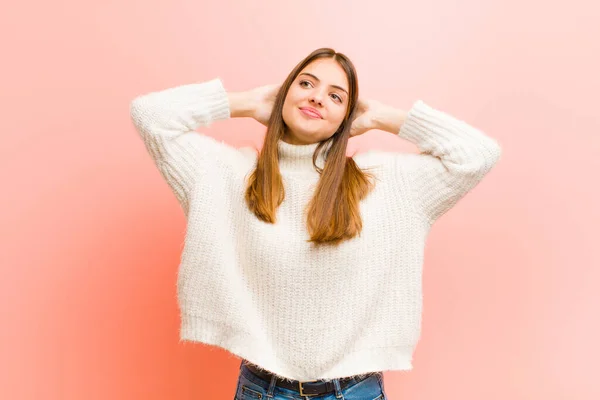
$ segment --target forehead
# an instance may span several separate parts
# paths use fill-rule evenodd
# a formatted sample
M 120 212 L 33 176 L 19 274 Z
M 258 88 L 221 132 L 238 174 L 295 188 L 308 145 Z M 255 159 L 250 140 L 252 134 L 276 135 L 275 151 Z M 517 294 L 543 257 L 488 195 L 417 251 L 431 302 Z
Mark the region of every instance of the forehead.
M 337 61 L 329 58 L 319 59 L 313 61 L 303 69 L 300 73 L 310 73 L 314 75 L 323 83 L 327 85 L 336 85 L 348 90 L 348 80 L 345 71 Z

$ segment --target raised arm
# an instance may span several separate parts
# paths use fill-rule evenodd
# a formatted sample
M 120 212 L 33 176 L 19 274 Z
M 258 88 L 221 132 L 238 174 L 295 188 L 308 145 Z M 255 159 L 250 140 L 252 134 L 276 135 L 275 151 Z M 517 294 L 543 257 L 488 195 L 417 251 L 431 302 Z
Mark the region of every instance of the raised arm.
M 393 133 L 416 144 L 421 154 L 400 153 L 395 159 L 398 173 L 402 174 L 409 182 L 415 203 L 427 222 L 431 225 L 480 182 L 498 161 L 501 155 L 501 148 L 497 141 L 470 125 L 448 114 L 433 108 L 418 99 L 408 112 L 387 106 L 374 107 L 371 102 L 371 118 L 372 127 Z
M 217 168 L 224 163 L 241 161 L 245 156 L 237 149 L 209 136 L 196 132 L 198 128 L 210 126 L 213 122 L 238 117 L 252 117 L 265 126 L 268 122 L 275 97 L 280 85 L 276 84 L 263 86 L 243 92 L 227 92 L 219 78 L 203 82 L 183 85 L 138 96 L 130 103 L 130 113 L 133 124 L 144 142 L 149 153 L 162 175 L 173 191 L 187 216 L 189 195 L 193 189 L 202 173 L 206 173 L 212 168 Z
M 209 81 L 179 86 L 138 96 L 130 104 L 130 113 L 133 124 L 140 135 L 151 157 L 176 196 L 186 215 L 188 210 L 188 197 L 197 180 L 198 171 L 215 164 L 211 162 L 225 153 L 237 150 L 211 137 L 195 132 L 197 128 L 210 126 L 213 122 L 230 118 L 229 99 L 221 81 L 217 78 Z

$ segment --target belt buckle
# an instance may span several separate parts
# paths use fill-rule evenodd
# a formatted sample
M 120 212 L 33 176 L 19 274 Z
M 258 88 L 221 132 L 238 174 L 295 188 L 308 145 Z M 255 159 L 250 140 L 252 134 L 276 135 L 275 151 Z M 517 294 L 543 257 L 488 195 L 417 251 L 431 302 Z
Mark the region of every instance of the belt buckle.
M 300 381 L 298 382 L 299 386 L 299 391 L 301 396 L 316 396 L 320 394 L 307 394 L 303 393 L 303 383 L 312 382 L 318 382 L 316 381 L 308 381 L 302 382 Z

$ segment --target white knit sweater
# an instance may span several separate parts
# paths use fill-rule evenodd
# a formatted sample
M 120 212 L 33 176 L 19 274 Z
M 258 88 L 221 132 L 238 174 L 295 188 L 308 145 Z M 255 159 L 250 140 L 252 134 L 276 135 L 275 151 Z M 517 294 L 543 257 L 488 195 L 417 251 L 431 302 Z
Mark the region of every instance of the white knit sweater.
M 312 155 L 317 145 L 293 145 L 279 141 L 280 165 L 286 196 L 277 213 L 277 224 L 269 224 L 257 219 L 249 210 L 244 202 L 245 180 L 256 164 L 256 151 L 248 148 L 238 149 L 194 130 L 231 117 L 227 95 L 220 78 L 208 81 L 184 85 L 139 96 L 131 102 L 131 117 L 150 155 L 184 210 L 188 224 L 177 280 L 177 293 L 181 316 L 180 339 L 218 346 L 284 378 L 307 381 L 357 375 L 373 371 L 412 370 L 412 355 L 420 336 L 422 304 L 422 266 L 425 242 L 432 224 L 480 181 L 499 159 L 501 150 L 497 142 L 473 127 L 418 100 L 414 103 L 398 135 L 417 145 L 422 154 L 371 151 L 353 156 L 359 167 L 372 167 L 378 179 L 374 191 L 359 205 L 364 226 L 361 235 L 334 248 L 315 247 L 309 243 L 303 215 L 304 207 L 311 197 L 319 176 L 312 165 Z

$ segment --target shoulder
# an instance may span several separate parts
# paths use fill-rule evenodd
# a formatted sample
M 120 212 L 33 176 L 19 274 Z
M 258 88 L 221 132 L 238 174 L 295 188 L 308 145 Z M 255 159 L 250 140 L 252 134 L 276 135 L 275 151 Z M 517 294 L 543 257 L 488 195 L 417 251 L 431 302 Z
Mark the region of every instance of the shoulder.
M 370 150 L 365 152 L 355 154 L 352 157 L 360 169 L 374 169 L 382 173 L 390 173 L 396 175 L 413 175 L 432 170 L 436 172 L 440 172 L 445 168 L 438 158 L 430 154 L 422 153 L 398 152 L 390 152 L 379 150 Z
M 212 166 L 219 168 L 224 168 L 230 170 L 238 170 L 238 171 L 250 169 L 255 164 L 257 157 L 257 150 L 251 145 L 246 145 L 239 147 L 225 141 L 211 136 L 195 134 L 190 137 L 197 142 L 194 145 L 198 154 L 197 161 L 205 168 Z
M 224 160 L 226 165 L 245 171 L 249 170 L 255 166 L 258 156 L 258 150 L 254 147 L 249 145 L 241 147 L 233 147 L 229 145 L 225 144 L 227 148 L 224 152 L 225 158 Z
M 255 148 L 251 146 L 245 146 L 237 149 L 237 150 L 242 158 L 247 162 L 255 162 L 258 157 L 258 150 Z
M 396 169 L 396 165 L 402 153 L 384 151 L 371 149 L 363 152 L 357 152 L 352 157 L 360 169 L 375 169 L 381 172 L 390 172 Z
M 368 151 L 358 152 L 352 155 L 351 157 L 356 163 L 361 168 L 366 167 L 364 168 L 379 166 L 384 166 L 394 162 L 393 159 L 393 153 L 384 152 L 379 150 L 366 150 Z
M 396 167 L 399 173 L 402 173 L 410 175 L 420 174 L 429 172 L 437 174 L 442 172 L 446 169 L 440 158 L 428 153 L 400 153 L 396 162 Z

